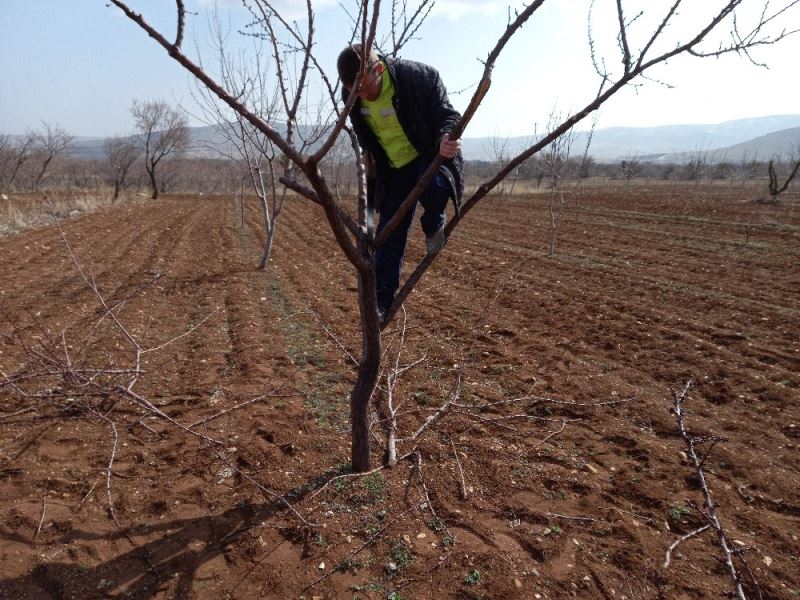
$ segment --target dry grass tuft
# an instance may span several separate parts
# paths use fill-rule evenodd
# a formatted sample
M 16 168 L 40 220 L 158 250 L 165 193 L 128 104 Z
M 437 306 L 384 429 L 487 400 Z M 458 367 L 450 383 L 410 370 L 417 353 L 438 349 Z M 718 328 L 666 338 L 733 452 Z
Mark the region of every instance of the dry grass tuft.
M 0 236 L 12 235 L 33 227 L 51 224 L 64 219 L 75 218 L 103 207 L 110 206 L 111 202 L 107 193 L 81 191 L 83 192 L 64 192 L 43 195 L 39 194 L 10 194 L 4 199 L 0 200 Z M 117 202 L 126 200 L 122 198 Z

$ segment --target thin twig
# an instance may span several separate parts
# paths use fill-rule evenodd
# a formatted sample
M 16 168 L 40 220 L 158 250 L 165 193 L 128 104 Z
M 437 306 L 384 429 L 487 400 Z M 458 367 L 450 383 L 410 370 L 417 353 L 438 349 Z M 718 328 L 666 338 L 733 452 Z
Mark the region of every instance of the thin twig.
M 465 501 L 467 498 L 467 490 L 466 486 L 464 473 L 458 453 L 452 438 L 450 440 L 456 462 L 460 477 L 460 496 L 462 501 Z
M 290 394 L 267 394 L 245 401 L 207 417 L 198 420 L 188 425 L 189 428 L 193 428 L 203 424 L 205 424 L 226 414 L 251 404 L 273 398 L 295 397 L 301 395 L 297 393 Z
M 307 591 L 319 584 L 333 574 L 337 572 L 350 563 L 351 560 L 363 550 L 374 543 L 392 525 L 396 523 L 398 518 L 413 510 L 413 508 L 396 515 L 394 519 L 389 520 L 379 531 L 365 541 L 355 550 L 348 555 L 344 560 L 340 561 L 337 565 L 301 590 L 300 593 L 301 597 Z
M 675 414 L 679 433 L 686 445 L 688 454 L 694 466 L 704 498 L 707 511 L 704 513 L 710 526 L 717 532 L 718 541 L 724 555 L 724 561 L 736 593 L 740 600 L 746 600 L 741 579 L 733 563 L 733 553 L 728 544 L 728 539 L 716 513 L 715 505 L 706 481 L 705 474 L 702 468 L 702 464 L 696 453 L 695 440 L 690 434 L 684 422 L 684 412 L 682 404 L 693 384 L 693 380 L 688 380 L 682 391 L 673 393 L 673 410 Z
M 573 422 L 573 420 L 567 420 L 565 419 L 562 423 L 561 428 L 555 431 L 551 431 L 547 436 L 533 445 L 530 449 L 534 449 L 543 444 L 549 441 L 550 439 L 564 431 L 565 428 L 568 422 Z
M 217 308 L 195 325 L 190 327 L 187 331 L 155 347 L 141 350 L 141 354 L 145 354 L 151 352 L 155 352 L 160 350 L 185 337 L 190 335 L 221 310 Z
M 353 473 L 347 473 L 333 477 L 328 480 L 319 488 L 313 493 L 304 498 L 303 501 L 309 501 L 316 497 L 332 483 L 336 481 L 365 477 L 388 468 L 388 465 L 382 465 L 369 471 Z M 398 457 L 398 462 L 406 459 L 412 456 L 416 451 L 416 447 L 415 447 L 407 453 Z
M 109 457 L 109 461 L 106 470 L 106 485 L 107 497 L 109 505 L 109 512 L 115 524 L 121 529 L 122 528 L 117 518 L 113 502 L 112 493 L 112 478 L 113 472 L 112 468 L 115 459 L 118 442 L 118 433 L 115 422 L 103 415 L 96 413 L 99 417 L 107 422 L 111 428 L 113 435 L 113 439 L 112 448 Z
M 11 413 L 0 415 L 0 420 L 4 420 L 9 418 L 23 414 L 34 411 L 37 407 L 29 407 L 24 409 Z
M 91 495 L 100 479 L 99 476 L 92 485 L 89 490 L 82 499 L 77 507 L 72 511 L 75 512 L 79 511 L 82 506 Z
M 545 515 L 552 518 L 556 518 L 560 519 L 590 522 L 597 522 L 599 519 L 587 517 L 572 516 L 555 513 L 546 512 Z
M 670 545 L 665 554 L 665 558 L 662 567 L 664 569 L 668 568 L 670 564 L 671 560 L 671 554 L 674 549 L 681 543 L 692 537 L 701 533 L 710 528 L 710 525 L 707 524 L 697 529 L 696 529 L 677 539 Z
M 40 532 L 44 521 L 47 509 L 47 497 L 45 494 L 42 498 L 42 510 L 40 519 L 36 530 L 33 536 L 34 541 Z
M 415 442 L 427 429 L 434 425 L 437 421 L 441 419 L 452 403 L 458 400 L 460 393 L 461 376 L 459 375 L 456 380 L 454 387 L 446 403 L 437 409 L 435 413 L 427 418 L 410 439 Z
M 616 507 L 611 507 L 616 511 L 621 513 L 630 515 L 642 520 L 646 521 L 652 524 L 656 523 L 655 519 L 646 516 L 630 511 L 623 510 Z
M 218 458 L 228 467 L 252 484 L 264 494 L 273 500 L 283 505 L 299 520 L 305 525 L 309 527 L 318 527 L 319 525 L 310 522 L 301 515 L 285 497 L 267 488 L 245 472 L 240 469 L 221 452 L 217 451 Z
M 427 487 L 422 470 L 422 457 L 420 452 L 416 450 L 415 457 L 416 455 L 415 467 L 422 487 L 424 499 L 427 506 L 434 517 L 438 518 L 432 505 Z

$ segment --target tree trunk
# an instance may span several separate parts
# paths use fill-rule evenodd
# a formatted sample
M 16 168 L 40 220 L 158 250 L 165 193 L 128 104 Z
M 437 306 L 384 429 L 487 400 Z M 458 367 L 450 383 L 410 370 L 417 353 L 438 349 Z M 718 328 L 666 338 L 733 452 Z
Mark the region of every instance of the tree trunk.
M 51 155 L 46 158 L 42 166 L 40 171 L 36 177 L 33 184 L 32 189 L 34 192 L 38 191 L 42 181 L 43 181 L 46 171 L 53 157 Z
M 155 174 L 155 168 L 154 166 L 151 168 L 147 168 L 146 170 L 150 180 L 152 190 L 152 194 L 151 199 L 156 200 L 159 194 L 159 191 Z
M 112 198 L 112 203 L 116 201 L 118 199 L 120 190 L 120 184 L 119 180 L 115 180 L 114 185 L 114 190 Z
M 271 227 L 267 232 L 267 235 L 263 251 L 258 267 L 259 271 L 265 269 L 267 264 L 269 261 L 275 233 L 275 225 L 274 221 Z
M 274 215 L 270 218 L 269 206 L 265 194 L 259 194 L 262 202 L 262 213 L 265 226 L 266 238 L 264 249 L 258 267 L 261 270 L 265 269 L 270 257 L 273 240 L 275 233 L 276 224 Z M 242 198 L 244 198 L 244 191 L 242 188 Z M 244 201 L 242 204 L 244 208 Z
M 374 263 L 370 260 L 372 267 L 359 271 L 358 280 L 359 302 L 361 313 L 362 337 L 362 356 L 359 366 L 357 380 L 351 392 L 351 412 L 352 438 L 351 457 L 352 467 L 355 472 L 367 472 L 370 468 L 369 419 L 369 404 L 378 381 L 381 358 L 380 326 L 377 315 L 376 284 Z

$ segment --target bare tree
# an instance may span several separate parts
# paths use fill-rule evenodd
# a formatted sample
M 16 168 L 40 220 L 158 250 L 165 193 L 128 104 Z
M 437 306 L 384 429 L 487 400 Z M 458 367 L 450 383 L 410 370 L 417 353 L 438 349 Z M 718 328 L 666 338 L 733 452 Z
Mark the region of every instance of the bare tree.
M 695 151 L 691 153 L 690 160 L 684 166 L 684 178 L 694 182 L 694 197 L 696 198 L 699 192 L 700 183 L 707 174 L 709 167 L 709 153 L 708 149 L 702 149 L 698 147 Z
M 568 199 L 565 195 L 565 180 L 572 175 L 575 179 L 575 186 L 570 192 L 575 202 L 581 197 L 583 189 L 582 179 L 590 159 L 589 152 L 596 124 L 596 118 L 594 118 L 590 129 L 586 136 L 586 142 L 580 162 L 576 162 L 571 157 L 572 146 L 577 136 L 575 130 L 570 130 L 560 137 L 553 140 L 549 146 L 539 154 L 539 166 L 549 181 L 550 193 L 548 201 L 548 256 L 554 257 L 558 232 L 564 213 L 568 206 Z M 561 118 L 555 111 L 550 118 L 550 126 L 559 122 Z
M 596 168 L 596 163 L 593 157 L 588 155 L 588 151 L 584 156 L 580 164 L 578 174 L 578 179 L 587 179 L 592 177 L 592 175 Z M 587 143 L 587 151 L 589 146 Z
M 10 167 L 13 162 L 14 150 L 14 140 L 11 135 L 0 133 L 0 190 L 5 190 L 5 184 L 6 180 L 10 175 Z
M 642 166 L 639 160 L 634 157 L 630 157 L 621 161 L 620 170 L 626 182 L 626 188 L 629 186 L 631 179 L 637 176 L 642 171 Z
M 34 153 L 34 157 L 39 160 L 40 166 L 33 181 L 32 186 L 33 191 L 38 191 L 46 175 L 48 169 L 54 159 L 68 150 L 74 141 L 74 137 L 59 127 L 50 125 L 45 122 L 43 131 L 36 134 L 35 138 Z
M 509 137 L 491 136 L 489 146 L 489 152 L 497 169 L 503 169 L 512 158 L 509 148 L 510 141 Z M 517 167 L 508 178 L 501 183 L 497 191 L 500 196 L 511 196 L 516 183 L 520 175 L 521 167 Z
M 743 188 L 749 179 L 758 174 L 759 170 L 757 167 L 758 163 L 756 159 L 752 157 L 748 151 L 745 151 L 738 160 L 732 162 L 731 185 L 737 184 Z
M 785 191 L 791 183 L 800 168 L 800 158 L 795 158 L 788 163 L 794 162 L 794 166 L 791 169 L 783 184 L 779 184 L 778 177 L 774 165 L 774 160 L 770 160 L 768 166 L 769 181 L 768 188 L 771 202 L 778 202 L 778 196 Z M 800 147 L 795 153 L 795 157 L 800 156 Z
M 36 145 L 37 136 L 36 132 L 29 131 L 21 136 L 5 136 L 0 144 L 0 188 L 7 190 L 12 189 L 23 167 L 32 156 Z
M 279 218 L 286 198 L 287 188 L 276 181 L 282 175 L 291 176 L 292 163 L 276 150 L 270 138 L 216 96 L 209 88 L 197 81 L 195 97 L 203 113 L 203 120 L 213 126 L 222 141 L 213 145 L 213 150 L 238 164 L 259 201 L 264 225 L 265 241 L 258 267 L 263 270 L 269 261 Z M 227 89 L 239 89 L 239 98 L 263 121 L 277 127 L 280 117 L 286 124 L 287 136 L 293 134 L 300 105 L 290 103 L 290 96 L 286 86 L 282 86 L 280 77 L 271 72 L 266 48 L 271 48 L 273 61 L 280 62 L 280 40 L 274 28 L 268 28 L 263 36 L 253 36 L 253 50 L 250 56 L 236 56 L 227 50 L 229 32 L 224 30 L 219 15 L 215 12 L 211 26 L 211 33 L 218 60 L 217 68 L 222 85 Z M 309 143 L 301 138 L 298 150 L 303 151 Z M 244 193 L 242 189 L 242 222 L 244 223 Z
M 300 79 L 291 87 L 297 98 L 304 90 L 305 75 L 310 68 L 316 70 L 333 103 L 324 114 L 333 117 L 312 153 L 300 153 L 288 132 L 284 135 L 248 108 L 238 96 L 238 90 L 228 90 L 182 50 L 186 13 L 183 0 L 177 0 L 177 33 L 171 42 L 122 0 L 110 1 L 224 102 L 265 135 L 305 179 L 304 183 L 288 175 L 280 181 L 322 208 L 336 240 L 357 274 L 362 340 L 362 349 L 357 376 L 350 398 L 352 430 L 351 446 L 352 468 L 362 472 L 370 469 L 369 404 L 379 379 L 381 360 L 381 326 L 377 314 L 375 265 L 375 249 L 384 243 L 416 203 L 419 195 L 437 173 L 444 157 L 435 157 L 424 175 L 380 234 L 375 235 L 368 223 L 365 176 L 359 148 L 351 136 L 358 173 L 358 207 L 355 219 L 336 200 L 319 166 L 346 127 L 346 119 L 358 96 L 352 94 L 341 109 L 337 104 L 337 91 L 317 61 L 313 51 L 314 14 L 309 0 L 303 36 L 299 22 L 290 23 L 266 0 L 244 0 L 258 17 L 260 28 L 283 27 L 293 49 L 300 52 Z M 781 29 L 772 33 L 772 27 L 783 27 L 789 9 L 799 2 L 786 0 L 777 7 L 759 0 L 764 10 L 757 12 L 754 21 L 739 13 L 740 6 L 754 4 L 743 0 L 729 0 L 705 15 L 695 29 L 672 25 L 679 10 L 684 8 L 682 0 L 675 0 L 664 13 L 657 16 L 652 30 L 641 31 L 647 21 L 626 16 L 622 0 L 616 0 L 618 60 L 606 61 L 599 57 L 590 32 L 592 56 L 600 81 L 597 92 L 581 107 L 515 157 L 466 199 L 459 213 L 446 225 L 445 234 L 449 237 L 471 210 L 521 164 L 547 147 L 623 89 L 662 63 L 683 54 L 706 58 L 735 52 L 749 56 L 750 49 L 776 42 L 794 32 Z M 489 90 L 493 68 L 509 41 L 541 7 L 545 0 L 532 0 L 514 15 L 483 63 L 483 73 L 459 124 L 450 133 L 451 139 L 459 139 Z M 361 0 L 354 21 L 353 38 L 358 38 L 362 49 L 362 69 L 352 86 L 359 86 L 367 64 L 366 51 L 373 46 L 380 18 L 380 0 Z M 387 322 L 393 318 L 438 254 L 427 254 L 403 284 L 387 314 Z M 731 35 L 722 40 L 714 37 L 727 29 Z M 620 65 L 617 71 L 610 70 L 612 64 Z M 279 65 L 286 54 L 277 56 Z
M 564 135 L 553 140 L 549 146 L 540 153 L 540 163 L 547 179 L 550 189 L 548 201 L 548 256 L 555 256 L 556 239 L 566 201 L 561 183 L 563 178 L 566 174 L 566 170 L 574 136 L 571 130 Z M 555 116 L 556 121 L 560 120 L 559 116 Z
M 152 192 L 152 199 L 157 199 L 160 189 L 157 177 L 157 170 L 161 162 L 171 156 L 183 152 L 188 144 L 188 124 L 186 116 L 179 110 L 171 107 L 164 101 L 134 101 L 131 110 L 138 131 L 141 137 L 141 147 L 144 153 L 145 169 L 150 180 Z
M 114 190 L 112 198 L 112 202 L 117 200 L 121 191 L 125 189 L 128 184 L 127 179 L 128 174 L 132 166 L 141 155 L 142 152 L 140 147 L 131 136 L 126 137 L 117 137 L 107 138 L 104 143 L 104 148 L 106 159 L 110 169 L 114 185 Z
M 723 159 L 714 163 L 711 175 L 712 180 L 721 180 L 723 181 L 731 179 L 732 181 L 735 168 L 733 163 Z

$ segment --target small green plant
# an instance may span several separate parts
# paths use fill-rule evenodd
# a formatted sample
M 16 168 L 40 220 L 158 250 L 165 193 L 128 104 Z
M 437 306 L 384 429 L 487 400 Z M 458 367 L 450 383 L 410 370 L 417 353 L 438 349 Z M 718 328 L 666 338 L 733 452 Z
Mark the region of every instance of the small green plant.
M 412 396 L 419 406 L 427 406 L 431 404 L 431 399 L 429 395 L 426 391 L 422 390 L 418 390 L 412 394 Z
M 398 592 L 395 591 L 391 592 L 387 595 L 387 600 L 404 600 L 402 595 Z
M 472 572 L 466 575 L 464 579 L 464 583 L 468 585 L 475 585 L 479 583 L 481 578 L 480 570 L 473 570 Z
M 562 532 L 561 531 L 561 527 L 557 525 L 552 525 L 543 531 L 545 535 L 549 535 L 552 533 L 553 535 L 557 535 Z
M 381 592 L 384 588 L 383 584 L 376 582 L 372 582 L 361 585 L 357 584 L 350 587 L 354 591 L 377 592 Z
M 543 498 L 547 500 L 552 501 L 565 498 L 564 491 L 552 490 L 547 489 L 542 492 Z
M 511 475 L 516 479 L 520 479 L 524 478 L 528 476 L 530 472 L 527 459 L 528 458 L 523 455 L 517 458 L 514 465 L 511 469 Z
M 359 570 L 371 564 L 371 558 L 361 559 L 357 559 L 350 557 L 352 558 L 347 558 L 337 566 L 336 570 L 342 572 L 348 571 L 355 576 Z
M 444 523 L 437 517 L 433 517 L 428 520 L 427 524 L 428 528 L 435 532 L 440 532 L 444 530 Z
M 684 516 L 690 513 L 691 509 L 685 505 L 671 504 L 668 511 L 668 514 L 671 519 L 677 521 L 681 519 Z
M 394 564 L 397 568 L 397 570 L 401 570 L 408 566 L 413 561 L 413 556 L 409 547 L 403 539 L 399 539 L 394 541 L 391 547 L 390 556 Z
M 442 540 L 442 544 L 445 546 L 450 546 L 454 545 L 454 540 L 452 536 L 448 535 L 446 535 Z
M 384 501 L 386 496 L 386 483 L 382 473 L 377 472 L 364 477 L 362 484 L 365 490 L 369 493 L 370 499 L 373 504 L 378 504 Z

